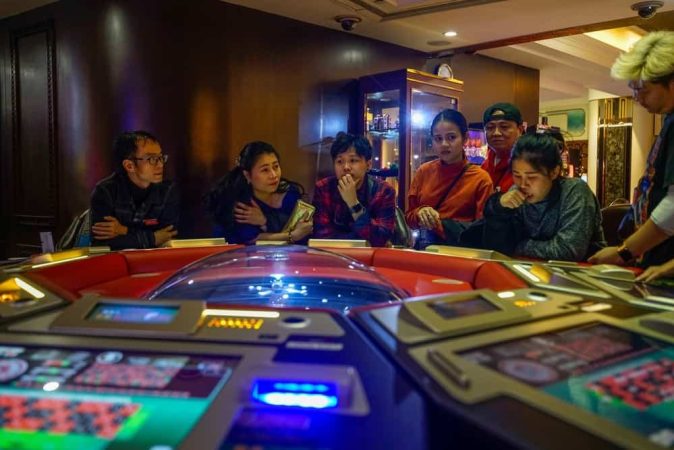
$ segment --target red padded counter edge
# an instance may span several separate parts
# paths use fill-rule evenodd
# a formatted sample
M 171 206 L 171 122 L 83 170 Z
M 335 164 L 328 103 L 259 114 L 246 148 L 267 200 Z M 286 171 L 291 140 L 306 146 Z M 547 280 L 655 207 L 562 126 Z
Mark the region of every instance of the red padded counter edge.
M 455 279 L 469 283 L 475 289 L 488 288 L 497 291 L 529 287 L 526 283 L 498 262 L 490 261 L 402 249 L 378 248 L 329 248 L 328 250 L 351 257 L 376 268 L 386 268 L 409 272 L 410 274 L 431 275 Z
M 379 249 L 366 247 L 338 248 L 322 247 L 319 249 L 328 251 L 350 257 L 360 262 L 369 266 L 373 266 L 374 253 Z
M 25 273 L 26 277 L 68 300 L 76 300 L 85 292 L 99 292 L 103 294 L 125 296 L 145 292 L 156 285 L 175 271 L 190 263 L 215 253 L 240 248 L 240 244 L 227 246 L 216 246 L 185 248 L 174 248 L 143 250 L 131 250 L 92 256 L 79 260 L 34 269 Z M 129 280 L 131 275 L 156 272 L 158 276 Z M 122 283 L 119 289 L 111 289 L 116 283 Z M 122 286 L 127 281 L 129 286 Z
M 25 276 L 52 291 L 56 294 L 70 300 L 74 300 L 80 297 L 79 291 L 86 287 L 128 276 L 128 267 L 126 258 L 120 253 L 110 253 L 101 255 L 91 256 L 84 259 L 38 268 L 25 273 Z
M 183 267 L 188 264 L 213 254 L 225 251 L 229 251 L 243 247 L 242 245 L 219 245 L 217 246 L 196 247 L 182 248 L 165 248 L 145 250 L 126 250 L 121 252 L 127 261 L 129 274 L 134 274 L 152 272 L 161 272 L 171 270 L 176 270 Z
M 108 295 L 141 295 L 157 285 L 173 272 L 193 262 L 216 253 L 243 247 L 238 245 L 178 248 L 143 250 L 132 250 L 93 256 L 80 260 L 35 269 L 26 273 L 25 276 L 66 299 L 75 300 L 85 292 L 97 292 Z M 415 277 L 424 278 L 435 276 L 450 278 L 466 282 L 475 289 L 489 288 L 497 291 L 527 287 L 526 283 L 500 264 L 495 262 L 399 249 L 375 248 L 334 248 L 329 250 L 355 259 L 372 267 L 409 273 L 408 282 L 412 282 Z M 138 274 L 148 274 L 148 277 L 137 277 Z

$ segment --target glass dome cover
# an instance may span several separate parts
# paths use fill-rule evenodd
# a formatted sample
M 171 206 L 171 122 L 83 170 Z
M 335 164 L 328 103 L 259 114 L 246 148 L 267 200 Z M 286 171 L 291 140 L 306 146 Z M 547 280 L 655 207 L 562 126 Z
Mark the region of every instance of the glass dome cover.
M 399 301 L 408 295 L 368 266 L 354 259 L 323 250 L 299 246 L 251 246 L 212 255 L 188 265 L 163 283 L 149 295 L 149 299 L 187 299 L 204 300 L 212 304 L 228 304 L 310 308 L 328 308 L 347 312 L 352 307 L 378 303 Z

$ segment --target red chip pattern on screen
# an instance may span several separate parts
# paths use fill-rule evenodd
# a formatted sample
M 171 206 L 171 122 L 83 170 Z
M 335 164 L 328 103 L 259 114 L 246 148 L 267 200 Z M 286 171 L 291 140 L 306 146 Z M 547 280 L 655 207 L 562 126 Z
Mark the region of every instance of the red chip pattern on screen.
M 0 429 L 19 431 L 39 431 L 56 434 L 61 433 L 91 435 L 105 439 L 113 439 L 125 421 L 139 410 L 140 405 L 131 403 L 76 401 L 65 399 L 43 398 L 14 395 L 0 395 Z

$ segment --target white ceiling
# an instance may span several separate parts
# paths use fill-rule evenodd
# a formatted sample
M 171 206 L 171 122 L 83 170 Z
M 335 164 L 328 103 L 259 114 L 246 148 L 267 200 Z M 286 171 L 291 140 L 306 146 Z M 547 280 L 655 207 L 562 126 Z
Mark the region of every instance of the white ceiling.
M 642 19 L 629 7 L 638 0 L 329 0 L 222 0 L 227 2 L 345 32 L 334 18 L 340 15 L 356 15 L 362 20 L 351 33 L 430 53 L 444 55 L 456 51 L 471 51 L 470 47 L 475 47 L 480 54 L 540 70 L 541 102 L 574 98 L 587 98 L 589 88 L 617 95 L 630 95 L 624 82 L 612 80 L 608 70 L 621 50 L 589 36 L 577 33 L 605 28 L 632 26 L 631 30 L 642 33 L 644 28 L 674 28 L 674 0 L 665 0 L 656 17 L 648 21 Z M 443 37 L 443 33 L 449 30 L 457 31 L 458 35 L 452 38 Z M 543 39 L 554 36 L 565 36 L 552 39 Z

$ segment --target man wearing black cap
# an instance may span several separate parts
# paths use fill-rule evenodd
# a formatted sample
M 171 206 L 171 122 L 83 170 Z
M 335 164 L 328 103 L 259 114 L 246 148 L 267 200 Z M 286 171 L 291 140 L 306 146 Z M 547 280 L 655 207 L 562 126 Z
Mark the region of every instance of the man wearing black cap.
M 518 108 L 510 103 L 495 103 L 487 108 L 483 115 L 483 122 L 489 149 L 487 158 L 482 165 L 482 169 L 488 172 L 492 180 L 496 192 L 507 192 L 513 183 L 509 160 L 511 151 L 515 143 L 522 133 L 522 117 Z

